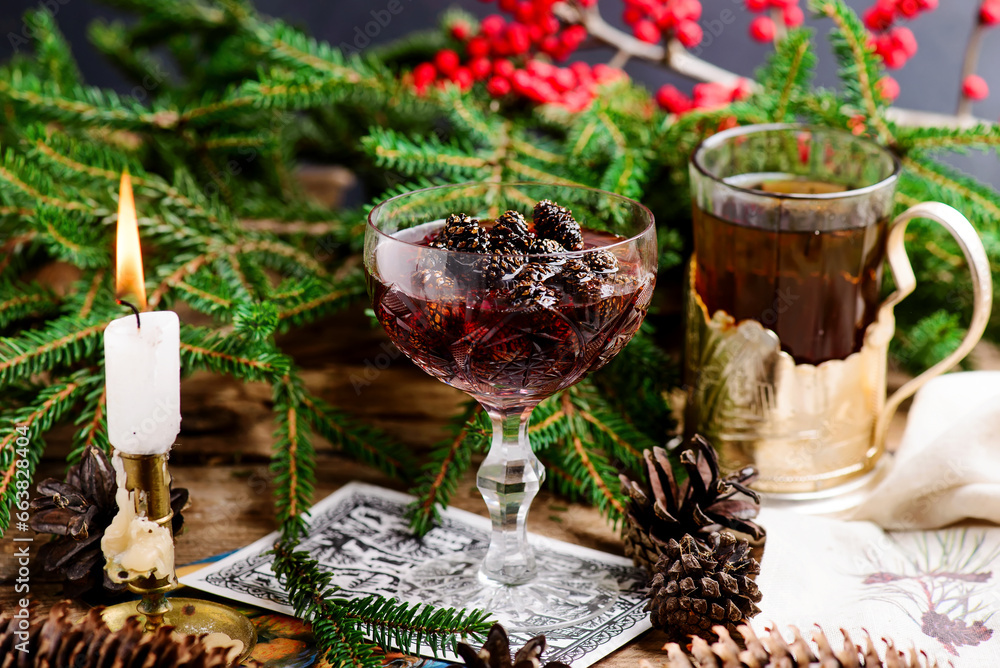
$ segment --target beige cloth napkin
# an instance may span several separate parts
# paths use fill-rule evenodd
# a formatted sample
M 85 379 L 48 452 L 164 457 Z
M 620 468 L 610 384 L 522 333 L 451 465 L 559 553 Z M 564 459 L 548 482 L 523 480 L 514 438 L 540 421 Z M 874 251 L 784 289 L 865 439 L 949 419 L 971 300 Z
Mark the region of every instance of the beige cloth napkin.
M 949 374 L 932 380 L 917 393 L 910 410 L 904 434 L 888 473 L 871 494 L 851 515 L 851 519 L 871 521 L 886 529 L 925 529 L 942 527 L 968 518 L 1000 523 L 1000 372 L 978 371 Z

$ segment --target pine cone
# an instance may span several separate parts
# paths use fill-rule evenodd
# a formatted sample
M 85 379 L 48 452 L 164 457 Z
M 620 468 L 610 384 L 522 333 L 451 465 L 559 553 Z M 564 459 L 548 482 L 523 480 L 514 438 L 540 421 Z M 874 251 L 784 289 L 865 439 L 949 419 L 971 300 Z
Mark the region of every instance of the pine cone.
M 138 617 L 132 617 L 118 632 L 112 632 L 101 617 L 101 608 L 92 608 L 85 617 L 74 623 L 68 621 L 68 601 L 55 604 L 45 619 L 30 623 L 27 640 L 14 634 L 22 630 L 19 621 L 10 613 L 0 614 L 0 668 L 143 668 L 154 665 L 158 668 L 220 668 L 231 665 L 227 657 L 229 649 L 222 647 L 208 648 L 198 636 L 179 637 L 172 635 L 174 627 L 164 626 L 155 633 L 144 633 Z
M 571 668 L 566 664 L 556 661 L 541 664 L 541 654 L 545 651 L 546 641 L 543 634 L 530 639 L 515 655 L 512 662 L 508 636 L 501 624 L 494 624 L 491 628 L 484 646 L 478 651 L 466 643 L 458 643 L 457 652 L 468 668 Z
M 578 222 L 574 219 L 570 210 L 549 200 L 542 200 L 535 205 L 533 212 L 533 220 L 536 232 L 540 237 L 556 241 L 567 250 L 581 250 L 583 246 L 582 231 Z
M 688 479 L 680 483 L 676 481 L 668 454 L 661 448 L 643 451 L 650 486 L 644 487 L 621 474 L 622 489 L 630 498 L 622 533 L 626 555 L 632 557 L 636 565 L 651 569 L 670 540 L 679 540 L 687 533 L 700 540 L 723 527 L 748 534 L 757 541 L 765 536 L 765 530 L 751 520 L 758 515 L 760 496 L 746 486 L 756 478 L 757 472 L 752 466 L 720 479 L 717 453 L 702 436 L 695 435 L 680 453 L 679 460 L 687 471 Z
M 759 564 L 750 555 L 749 544 L 726 533 L 714 533 L 706 546 L 690 535 L 684 536 L 681 541 L 671 540 L 656 565 L 650 585 L 648 609 L 653 627 L 664 630 L 678 640 L 690 636 L 710 637 L 714 626 L 721 625 L 734 632 L 739 624 L 761 612 L 755 604 L 761 600 L 761 594 L 752 579 L 760 570 Z
M 108 457 L 102 450 L 88 445 L 79 463 L 70 468 L 64 482 L 53 478 L 41 481 L 36 488 L 39 496 L 32 500 L 30 525 L 36 533 L 54 534 L 55 538 L 41 547 L 36 560 L 37 567 L 47 574 L 59 574 L 65 579 L 64 594 L 68 596 L 78 596 L 102 585 L 109 591 L 124 592 L 127 585 L 112 582 L 104 572 L 105 560 L 101 547 L 101 538 L 117 512 L 115 496 L 117 489 L 115 473 Z M 181 488 L 171 490 L 171 507 L 174 512 L 172 526 L 176 536 L 183 524 L 182 510 L 188 502 L 188 490 Z
M 698 637 L 692 638 L 691 657 L 678 644 L 672 643 L 664 647 L 668 654 L 667 661 L 659 668 L 740 668 L 747 666 L 762 668 L 941 668 L 939 663 L 919 654 L 913 648 L 906 654 L 898 650 L 892 639 L 883 639 L 887 646 L 885 663 L 880 659 L 870 636 L 866 632 L 866 645 L 864 649 L 856 645 L 847 632 L 842 630 L 844 641 L 841 651 L 834 650 L 825 634 L 817 626 L 812 638 L 816 646 L 815 653 L 796 627 L 790 627 L 794 639 L 790 644 L 773 628 L 765 638 L 758 638 L 750 626 L 742 625 L 737 629 L 744 641 L 746 649 L 740 647 L 725 627 L 719 626 L 712 628 L 720 639 L 712 645 Z M 641 660 L 638 668 L 655 668 L 651 661 Z

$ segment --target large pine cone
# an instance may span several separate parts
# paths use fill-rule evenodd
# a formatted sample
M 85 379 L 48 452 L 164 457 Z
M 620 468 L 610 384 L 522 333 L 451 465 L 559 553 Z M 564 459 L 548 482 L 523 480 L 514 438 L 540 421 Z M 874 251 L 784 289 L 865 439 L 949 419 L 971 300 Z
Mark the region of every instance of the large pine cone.
M 543 635 L 533 637 L 515 654 L 512 661 L 508 636 L 501 624 L 494 624 L 491 628 L 484 646 L 478 651 L 466 643 L 458 643 L 457 652 L 468 668 L 571 668 L 566 664 L 556 661 L 541 664 L 541 654 L 545 651 L 546 641 Z
M 728 533 L 716 533 L 709 537 L 707 547 L 690 535 L 684 536 L 681 541 L 671 540 L 654 568 L 654 574 L 650 584 L 648 609 L 653 627 L 662 629 L 678 641 L 691 636 L 712 637 L 712 627 L 720 625 L 734 632 L 740 624 L 760 612 L 756 605 L 761 599 L 761 595 L 752 577 L 759 573 L 760 567 L 750 554 L 750 548 L 746 541 L 738 540 Z
M 669 455 L 660 447 L 644 453 L 649 485 L 641 485 L 621 474 L 622 489 L 630 498 L 622 533 L 626 555 L 632 557 L 636 565 L 652 569 L 669 542 L 689 534 L 702 541 L 713 533 L 725 528 L 745 533 L 757 541 L 765 536 L 764 529 L 752 521 L 759 512 L 760 496 L 747 486 L 758 475 L 753 466 L 721 478 L 715 449 L 701 436 L 695 435 L 680 452 L 678 459 L 687 472 L 687 480 L 676 481 Z
M 83 619 L 73 623 L 69 621 L 68 602 L 54 605 L 47 617 L 30 624 L 27 640 L 14 634 L 20 629 L 20 621 L 7 612 L 0 615 L 0 668 L 208 668 L 220 668 L 231 665 L 227 657 L 229 650 L 223 647 L 207 648 L 198 636 L 173 636 L 173 627 L 162 627 L 154 633 L 144 633 L 138 617 L 130 618 L 122 629 L 112 633 L 101 617 L 101 608 L 92 608 Z
M 843 631 L 843 647 L 839 650 L 834 649 L 824 633 L 818 628 L 813 632 L 814 650 L 804 639 L 797 628 L 791 627 L 793 639 L 790 644 L 773 628 L 765 638 L 758 638 L 750 627 L 745 625 L 737 628 L 747 648 L 741 648 L 725 627 L 720 626 L 713 629 L 720 639 L 712 645 L 700 638 L 693 638 L 690 657 L 680 645 L 672 643 L 664 647 L 668 654 L 667 661 L 659 668 L 742 668 L 747 665 L 756 668 L 941 668 L 939 663 L 919 654 L 913 648 L 906 654 L 898 650 L 892 639 L 887 639 L 886 662 L 881 661 L 870 636 L 866 635 L 865 649 L 855 644 L 847 632 Z M 639 668 L 654 668 L 654 664 L 642 659 Z
M 124 592 L 127 585 L 112 582 L 104 572 L 105 558 L 101 549 L 101 538 L 117 512 L 115 496 L 117 489 L 115 472 L 107 455 L 100 449 L 90 446 L 83 453 L 80 462 L 69 469 L 65 482 L 52 478 L 44 480 L 37 485 L 38 496 L 32 500 L 30 526 L 37 533 L 54 534 L 54 538 L 40 547 L 36 564 L 46 574 L 58 574 L 65 579 L 64 592 L 65 596 L 78 596 L 94 588 L 104 587 L 107 591 Z M 175 535 L 181 530 L 183 522 L 182 510 L 188 501 L 188 490 L 174 487 L 171 491 L 172 528 Z

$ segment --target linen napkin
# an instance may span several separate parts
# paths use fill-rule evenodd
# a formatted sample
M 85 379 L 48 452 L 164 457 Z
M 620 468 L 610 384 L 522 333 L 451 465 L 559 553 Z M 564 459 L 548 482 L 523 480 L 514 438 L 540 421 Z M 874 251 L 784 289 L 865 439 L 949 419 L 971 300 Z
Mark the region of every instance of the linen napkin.
M 897 649 L 908 652 L 911 647 L 937 660 L 939 665 L 960 668 L 996 668 L 1000 663 L 1000 573 L 996 572 L 1000 557 L 1000 528 L 980 526 L 927 531 L 886 532 L 871 522 L 847 521 L 764 507 L 758 519 L 767 529 L 768 535 L 757 583 L 763 595 L 760 613 L 749 622 L 759 636 L 772 627 L 790 639 L 789 624 L 798 628 L 808 639 L 819 625 L 834 647 L 842 646 L 841 628 L 848 632 L 855 644 L 865 645 L 867 631 L 880 655 L 885 655 L 885 638 L 892 639 Z
M 901 442 L 888 472 L 866 500 L 850 515 L 851 519 L 871 521 L 886 529 L 925 529 L 942 527 L 968 518 L 1000 523 L 1000 371 L 976 371 L 948 374 L 929 381 L 915 396 Z

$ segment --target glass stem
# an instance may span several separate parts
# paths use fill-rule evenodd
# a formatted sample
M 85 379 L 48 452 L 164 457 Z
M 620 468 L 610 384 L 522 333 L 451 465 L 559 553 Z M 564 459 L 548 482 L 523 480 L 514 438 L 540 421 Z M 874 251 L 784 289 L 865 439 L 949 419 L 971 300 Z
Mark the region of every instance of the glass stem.
M 488 578 L 506 584 L 521 584 L 529 581 L 536 575 L 536 565 L 533 551 L 527 540 L 526 517 L 531 503 L 544 479 L 544 468 L 531 449 L 526 428 L 534 405 L 506 407 L 485 407 L 492 420 L 493 433 L 491 449 L 478 471 L 477 485 L 489 509 L 492 522 L 492 533 L 488 551 L 480 571 Z

